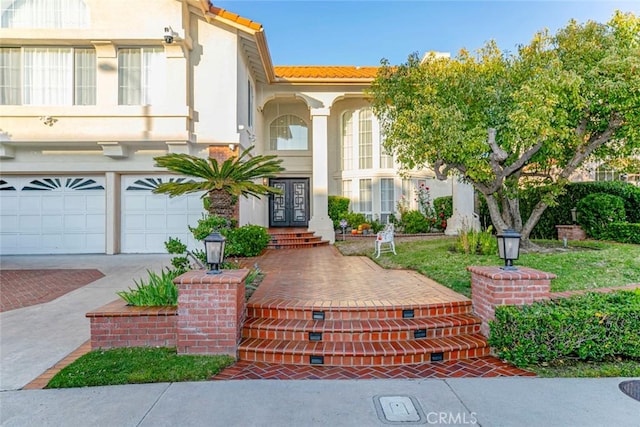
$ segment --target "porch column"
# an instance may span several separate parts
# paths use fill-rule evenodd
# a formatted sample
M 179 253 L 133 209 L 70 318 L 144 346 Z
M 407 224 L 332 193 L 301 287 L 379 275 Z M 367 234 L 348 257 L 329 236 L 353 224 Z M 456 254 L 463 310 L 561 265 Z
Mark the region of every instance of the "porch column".
M 313 159 L 312 166 L 313 170 L 312 175 L 312 196 L 313 200 L 312 209 L 312 214 L 309 223 L 309 230 L 313 231 L 324 240 L 334 243 L 335 239 L 335 234 L 332 222 L 328 215 L 328 132 L 327 123 L 330 112 L 330 108 L 311 108 L 312 128 Z
M 472 185 L 463 182 L 456 177 L 452 177 L 453 183 L 453 214 L 451 218 L 447 219 L 447 227 L 445 231 L 445 235 L 458 235 L 461 230 L 472 230 L 479 231 L 481 227 L 478 215 L 474 211 L 474 189 Z
M 106 200 L 105 233 L 106 246 L 105 249 L 106 254 L 111 255 L 120 253 L 121 231 L 120 223 L 121 215 L 121 176 L 114 172 L 106 172 L 105 177 Z

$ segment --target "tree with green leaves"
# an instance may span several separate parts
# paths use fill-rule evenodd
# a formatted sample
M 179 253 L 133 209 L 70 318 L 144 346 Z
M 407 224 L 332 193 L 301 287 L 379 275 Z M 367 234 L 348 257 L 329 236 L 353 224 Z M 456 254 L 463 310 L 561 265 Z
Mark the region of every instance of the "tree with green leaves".
M 455 59 L 431 57 L 421 60 L 413 53 L 404 64 L 393 66 L 384 60 L 370 91 L 374 110 L 381 122 L 386 146 L 406 168 L 432 167 L 440 180 L 452 174 L 462 177 L 486 198 L 493 223 L 498 232 L 511 228 L 521 232 L 524 246 L 530 246 L 529 235 L 546 208 L 553 205 L 557 196 L 562 193 L 572 174 L 587 161 L 605 161 L 637 154 L 640 148 L 640 19 L 631 13 L 617 12 L 606 25 L 591 21 L 582 24 L 572 21 L 553 36 L 546 31 L 538 32 L 529 44 L 520 46 L 514 54 L 502 53 L 492 41 L 474 55 L 462 49 Z M 538 200 L 529 218 L 522 218 L 519 201 L 525 191 L 536 194 Z
M 234 208 L 240 195 L 246 197 L 252 196 L 257 197 L 272 194 L 280 194 L 280 190 L 254 181 L 275 177 L 277 173 L 284 170 L 281 165 L 283 159 L 279 159 L 274 155 L 261 155 L 251 156 L 252 146 L 245 150 L 238 156 L 232 156 L 220 164 L 216 159 L 210 158 L 206 159 L 186 154 L 169 154 L 154 158 L 157 166 L 179 174 L 198 179 L 193 181 L 167 182 L 160 185 L 153 192 L 168 194 L 172 197 L 190 193 L 204 192 L 202 197 L 208 199 L 205 204 L 210 214 L 219 216 L 231 221 L 234 214 Z

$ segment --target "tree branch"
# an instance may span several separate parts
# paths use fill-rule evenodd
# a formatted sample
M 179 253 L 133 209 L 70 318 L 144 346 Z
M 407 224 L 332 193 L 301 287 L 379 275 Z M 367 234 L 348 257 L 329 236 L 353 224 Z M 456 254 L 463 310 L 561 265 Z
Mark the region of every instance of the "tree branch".
M 503 173 L 505 177 L 509 176 L 524 167 L 529 160 L 539 151 L 543 144 L 543 140 L 539 140 L 535 145 L 531 147 L 517 160 L 506 168 L 505 168 Z

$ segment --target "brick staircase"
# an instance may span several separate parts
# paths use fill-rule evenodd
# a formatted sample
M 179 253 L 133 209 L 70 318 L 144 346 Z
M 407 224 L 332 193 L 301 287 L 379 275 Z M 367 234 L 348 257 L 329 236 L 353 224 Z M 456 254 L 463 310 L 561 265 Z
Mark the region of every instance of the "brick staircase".
M 312 231 L 301 228 L 272 228 L 267 231 L 271 237 L 271 240 L 267 246 L 268 249 L 283 249 L 308 248 L 328 245 L 330 241 L 323 240 Z
M 243 338 L 239 348 L 239 358 L 246 361 L 282 364 L 344 366 L 389 366 L 425 363 L 481 357 L 489 354 L 489 348 L 485 339 L 480 333 L 480 320 L 473 314 L 470 300 L 409 306 L 349 307 L 315 307 L 310 303 L 290 304 L 275 301 L 271 303 L 249 303 L 242 333 Z

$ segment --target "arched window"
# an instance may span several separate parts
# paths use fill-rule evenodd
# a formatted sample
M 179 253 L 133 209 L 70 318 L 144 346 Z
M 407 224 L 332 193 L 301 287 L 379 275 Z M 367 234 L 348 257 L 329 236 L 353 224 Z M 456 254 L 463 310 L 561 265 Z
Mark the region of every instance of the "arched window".
M 373 151 L 372 112 L 371 108 L 366 108 L 359 111 L 359 169 L 371 169 L 373 166 Z
M 83 0 L 2 0 L 2 9 L 1 28 L 46 28 L 50 29 L 61 28 L 89 28 L 89 12 Z
M 292 115 L 284 115 L 275 119 L 270 126 L 270 150 L 308 150 L 308 128 L 306 122 L 299 117 Z

